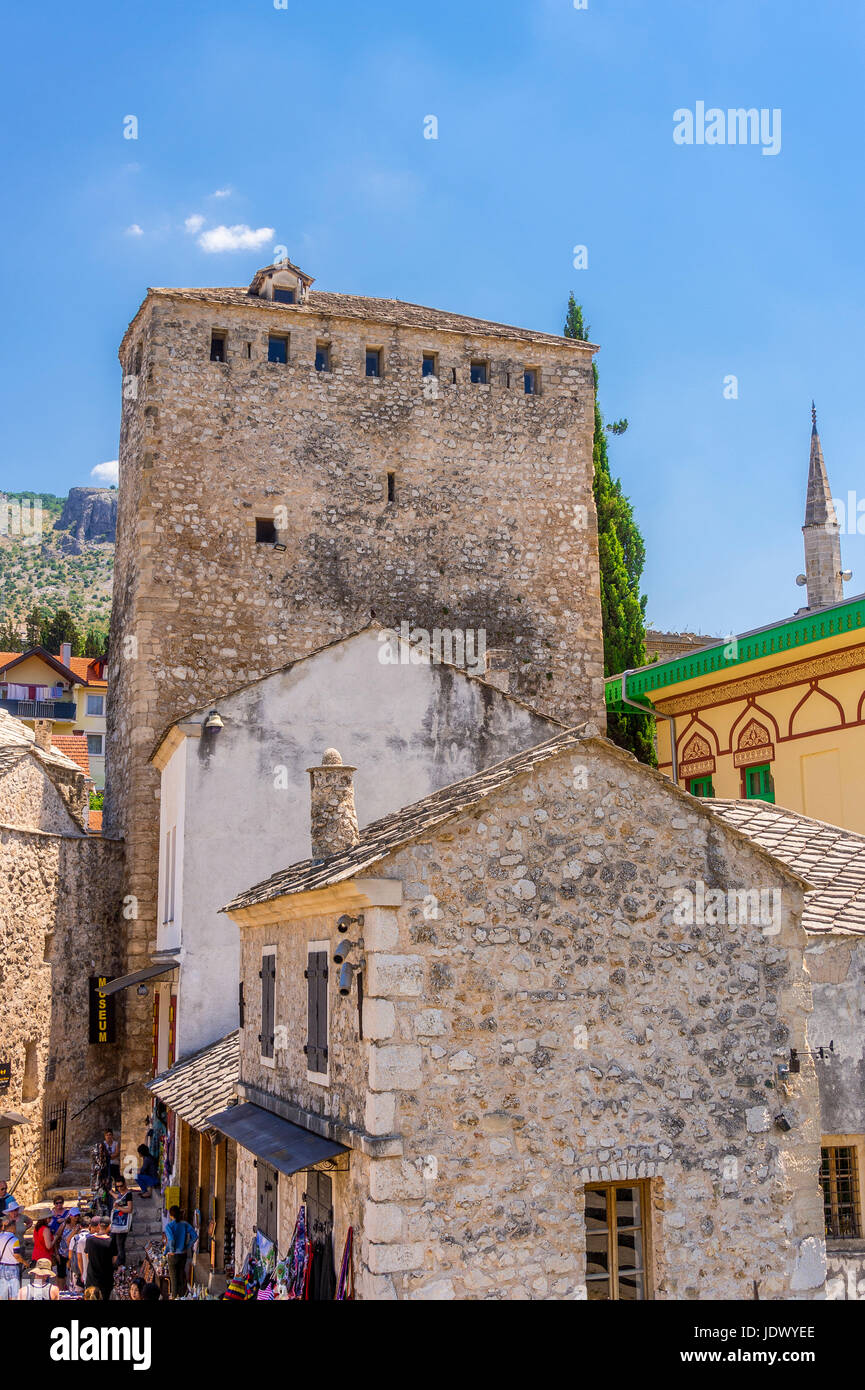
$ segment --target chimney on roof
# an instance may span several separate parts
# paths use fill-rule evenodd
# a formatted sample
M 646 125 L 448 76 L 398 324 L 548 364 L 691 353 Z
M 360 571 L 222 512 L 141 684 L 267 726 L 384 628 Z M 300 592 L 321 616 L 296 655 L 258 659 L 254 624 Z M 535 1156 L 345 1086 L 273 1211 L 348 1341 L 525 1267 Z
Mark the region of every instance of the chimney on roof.
M 63 642 L 60 646 L 60 660 L 65 666 L 69 667 L 71 660 L 71 642 Z
M 359 836 L 354 797 L 353 779 L 354 767 L 344 766 L 339 751 L 331 748 L 324 752 L 321 766 L 309 768 L 311 800 L 311 839 L 313 859 L 323 859 L 342 852 L 358 842 Z
M 41 718 L 34 721 L 35 735 L 35 740 L 37 745 L 42 751 L 49 751 L 52 745 L 53 720 Z

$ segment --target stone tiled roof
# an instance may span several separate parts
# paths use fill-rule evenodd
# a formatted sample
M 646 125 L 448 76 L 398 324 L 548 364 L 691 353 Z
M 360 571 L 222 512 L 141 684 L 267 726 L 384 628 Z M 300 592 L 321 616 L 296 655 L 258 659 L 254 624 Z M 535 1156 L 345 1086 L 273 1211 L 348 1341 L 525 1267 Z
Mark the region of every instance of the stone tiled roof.
M 8 762 L 10 758 L 27 753 L 32 753 L 41 759 L 48 767 L 81 773 L 83 767 L 54 745 L 48 750 L 43 750 L 36 744 L 35 733 L 24 724 L 4 710 L 0 710 L 0 754 Z M 86 750 L 86 737 L 83 741 Z
M 818 933 L 841 931 L 865 934 L 865 836 L 762 801 L 714 799 L 704 803 L 717 815 L 814 886 L 804 898 L 803 924 L 807 931 Z
M 302 322 L 305 317 L 328 315 L 368 320 L 400 326 L 447 331 L 548 344 L 573 350 L 597 350 L 596 345 L 582 341 L 397 300 L 310 290 L 303 304 L 288 305 L 251 295 L 246 288 L 183 288 L 155 287 L 148 290 L 151 295 L 183 300 L 249 308 L 258 307 L 292 316 Z
M 240 1073 L 240 1030 L 238 1029 L 203 1049 L 183 1059 L 148 1083 L 148 1089 L 192 1127 L 202 1132 L 210 1132 L 206 1117 L 229 1108 L 237 1099 L 236 1088 Z
M 595 726 L 579 726 L 457 783 L 452 784 L 367 826 L 358 842 L 348 850 L 323 860 L 305 860 L 273 875 L 261 883 L 240 894 L 222 909 L 226 912 L 266 902 L 282 896 L 328 886 L 353 877 L 369 868 L 401 845 L 429 831 L 455 815 L 469 809 L 515 778 L 569 749 L 578 750 L 589 731 L 596 733 Z

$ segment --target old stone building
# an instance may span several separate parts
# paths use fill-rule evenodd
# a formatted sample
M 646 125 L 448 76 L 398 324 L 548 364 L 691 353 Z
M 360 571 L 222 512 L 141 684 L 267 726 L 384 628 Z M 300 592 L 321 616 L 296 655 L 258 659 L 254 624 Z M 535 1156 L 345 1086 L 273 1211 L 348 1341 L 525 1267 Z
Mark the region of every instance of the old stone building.
M 15 1195 L 22 1204 L 39 1198 L 47 1181 L 58 1176 L 66 1159 L 80 1151 L 119 1111 L 116 1077 L 118 1045 L 110 1032 L 100 1042 L 90 1015 L 93 982 L 114 975 L 124 958 L 119 909 L 122 875 L 122 846 L 88 832 L 87 783 L 80 766 L 50 745 L 50 728 L 38 720 L 35 734 L 14 718 L 0 710 L 0 976 L 4 1004 L 0 1016 L 0 1176 L 15 1184 Z
M 353 1226 L 359 1298 L 626 1299 L 819 1298 L 825 1274 L 815 1068 L 805 1030 L 811 999 L 804 963 L 803 880 L 693 798 L 588 731 L 565 733 L 356 831 L 351 770 L 332 749 L 311 773 L 311 857 L 236 897 L 226 909 L 241 928 L 246 1008 L 237 1105 L 209 1118 L 214 1128 L 238 1141 L 238 1227 L 248 1242 L 256 1225 L 285 1250 L 301 1199 L 320 1223 L 332 1220 L 337 1252 Z M 711 893 L 730 903 L 727 915 L 701 913 Z
M 865 837 L 766 803 L 749 800 L 718 800 L 710 804 L 716 813 L 813 885 L 804 898 L 803 923 L 808 939 L 805 959 L 812 990 L 813 1013 L 808 1026 L 808 1038 L 818 1077 L 821 1132 L 821 1171 L 827 1247 L 827 1297 L 865 1299 L 865 990 Z
M 122 341 L 123 403 L 108 723 L 107 831 L 127 839 L 127 890 L 138 902 L 126 956 L 129 973 L 147 964 L 156 929 L 157 773 L 146 760 L 160 731 L 206 692 L 240 685 L 364 624 L 372 612 L 387 625 L 483 632 L 498 683 L 567 722 L 602 715 L 603 687 L 597 546 L 592 495 L 593 388 L 590 344 L 400 302 L 312 290 L 309 277 L 287 263 L 260 271 L 247 289 L 151 289 Z M 128 1078 L 144 1080 L 150 1059 L 150 1009 L 126 993 Z M 129 1130 L 141 1132 L 144 1092 L 131 1086 L 124 1094 Z

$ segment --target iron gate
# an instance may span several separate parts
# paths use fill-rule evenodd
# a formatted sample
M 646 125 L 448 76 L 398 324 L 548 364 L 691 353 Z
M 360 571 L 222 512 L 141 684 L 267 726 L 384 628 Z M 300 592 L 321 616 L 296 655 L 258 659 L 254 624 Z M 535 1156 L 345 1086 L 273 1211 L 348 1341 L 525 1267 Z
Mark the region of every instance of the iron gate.
M 65 1166 L 65 1155 L 67 1112 L 67 1102 L 64 1101 L 47 1107 L 44 1117 L 42 1140 L 42 1167 L 44 1176 L 60 1174 Z

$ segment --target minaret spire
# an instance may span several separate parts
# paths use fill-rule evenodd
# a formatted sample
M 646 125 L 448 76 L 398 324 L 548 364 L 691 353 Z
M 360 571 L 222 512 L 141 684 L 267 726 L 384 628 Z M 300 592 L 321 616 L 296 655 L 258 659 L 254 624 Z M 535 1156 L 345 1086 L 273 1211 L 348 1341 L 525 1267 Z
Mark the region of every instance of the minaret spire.
M 805 519 L 803 529 L 805 548 L 805 572 L 809 609 L 821 608 L 844 601 L 841 567 L 840 530 L 835 511 L 816 421 L 816 407 L 812 399 L 812 428 Z

